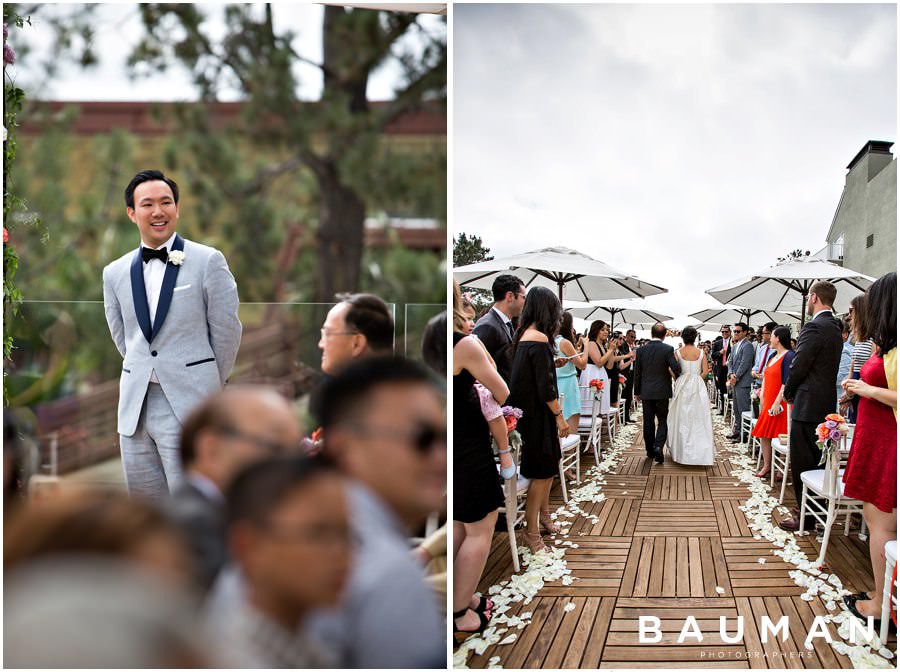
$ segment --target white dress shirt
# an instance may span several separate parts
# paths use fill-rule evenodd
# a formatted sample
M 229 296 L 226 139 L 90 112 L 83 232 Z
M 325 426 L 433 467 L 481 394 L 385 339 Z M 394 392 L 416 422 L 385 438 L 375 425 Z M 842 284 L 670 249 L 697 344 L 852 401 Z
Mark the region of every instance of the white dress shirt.
M 157 259 L 153 259 L 143 263 L 143 275 L 147 300 L 149 309 L 151 328 L 155 320 L 155 316 L 167 264 L 161 260 Z M 168 253 L 171 249 L 176 234 L 174 232 L 166 243 L 158 249 L 165 248 Z M 150 382 L 155 383 L 159 382 L 154 370 L 150 378 Z M 141 247 L 149 247 L 142 243 Z

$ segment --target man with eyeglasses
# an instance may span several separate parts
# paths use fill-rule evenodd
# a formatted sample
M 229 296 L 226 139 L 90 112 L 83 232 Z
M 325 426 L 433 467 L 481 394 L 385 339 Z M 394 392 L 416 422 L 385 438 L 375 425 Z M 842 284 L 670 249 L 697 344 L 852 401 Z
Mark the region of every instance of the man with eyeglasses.
M 482 341 L 497 365 L 498 371 L 505 382 L 509 384 L 512 366 L 511 345 L 514 339 L 516 326 L 514 320 L 520 316 L 524 307 L 526 293 L 523 281 L 519 277 L 509 274 L 500 274 L 492 283 L 493 306 L 476 323 L 472 333 Z
M 166 502 L 165 511 L 185 531 L 195 564 L 196 572 L 202 591 L 209 590 L 228 559 L 225 526 L 225 502 L 223 494 L 237 473 L 251 462 L 276 455 L 298 452 L 301 430 L 296 414 L 287 400 L 269 387 L 230 386 L 205 400 L 186 420 L 180 443 L 181 458 L 186 470 L 186 481 L 175 490 L 170 501 Z
M 373 354 L 391 353 L 393 347 L 394 325 L 390 309 L 382 299 L 373 294 L 341 294 L 337 296 L 339 303 L 330 309 L 320 331 L 319 349 L 322 351 L 321 368 L 324 373 L 334 375 L 353 360 Z
M 445 604 L 438 604 L 426 582 L 423 568 L 413 559 L 408 540 L 414 528 L 441 506 L 446 487 L 446 423 L 443 400 L 427 369 L 404 358 L 372 357 L 355 362 L 324 384 L 315 406 L 324 431 L 325 452 L 352 481 L 350 497 L 352 523 L 361 541 L 341 609 L 321 614 L 310 624 L 310 634 L 327 641 L 340 654 L 342 667 L 391 668 L 445 667 L 446 635 L 444 624 Z
M 733 328 L 732 351 L 728 366 L 728 381 L 732 389 L 734 407 L 733 418 L 733 433 L 727 437 L 733 441 L 738 441 L 740 437 L 741 414 L 751 409 L 750 393 L 751 379 L 751 372 L 755 355 L 754 348 L 747 338 L 750 329 L 746 323 L 736 323 Z
M 731 328 L 727 325 L 723 325 L 721 329 L 721 335 L 716 338 L 712 347 L 712 356 L 713 366 L 716 383 L 716 387 L 719 393 L 719 415 L 724 415 L 725 404 L 728 392 L 727 387 L 727 366 L 728 358 L 731 353 Z

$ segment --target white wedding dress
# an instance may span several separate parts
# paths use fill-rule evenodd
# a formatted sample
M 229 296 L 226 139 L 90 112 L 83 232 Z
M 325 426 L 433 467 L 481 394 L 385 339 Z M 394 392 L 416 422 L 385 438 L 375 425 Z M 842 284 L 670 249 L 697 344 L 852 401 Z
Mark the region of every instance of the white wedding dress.
M 702 358 L 695 361 L 688 361 L 680 358 L 680 351 L 675 351 L 683 372 L 675 381 L 673 395 L 668 414 L 668 437 L 667 442 L 673 462 L 686 465 L 713 465 L 715 454 L 709 396 L 705 384 L 700 375 Z

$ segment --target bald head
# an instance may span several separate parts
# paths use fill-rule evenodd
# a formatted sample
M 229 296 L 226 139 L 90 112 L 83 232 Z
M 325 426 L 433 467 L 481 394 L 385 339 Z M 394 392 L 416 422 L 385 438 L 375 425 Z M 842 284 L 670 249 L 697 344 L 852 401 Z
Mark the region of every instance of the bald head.
M 248 386 L 230 386 L 206 400 L 191 413 L 184 426 L 181 439 L 181 453 L 184 467 L 187 471 L 202 474 L 224 490 L 238 471 L 251 462 L 267 457 L 296 451 L 301 437 L 301 428 L 294 409 L 284 397 L 271 388 Z

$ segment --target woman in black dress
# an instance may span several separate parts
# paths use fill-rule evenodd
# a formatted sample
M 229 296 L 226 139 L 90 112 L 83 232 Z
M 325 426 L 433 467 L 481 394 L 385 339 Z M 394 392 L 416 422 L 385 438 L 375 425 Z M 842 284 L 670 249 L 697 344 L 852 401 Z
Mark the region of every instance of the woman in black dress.
M 454 546 L 453 607 L 454 632 L 471 634 L 484 631 L 489 622 L 491 603 L 485 599 L 479 600 L 474 595 L 488 556 L 497 519 L 497 508 L 503 504 L 503 495 L 491 446 L 491 437 L 474 384 L 476 379 L 490 391 L 499 403 L 503 403 L 508 395 L 508 387 L 492 364 L 484 346 L 473 337 L 464 335 L 465 319 L 458 285 L 454 282 L 453 413 L 454 445 L 453 458 L 454 480 L 453 522 Z
M 542 287 L 533 287 L 527 294 L 519 328 L 513 344 L 514 352 L 510 386 L 512 391 L 509 403 L 524 412 L 517 426 L 522 438 L 520 473 L 530 481 L 526 503 L 526 523 L 525 542 L 533 552 L 547 550 L 540 533 L 539 525 L 551 533 L 559 531 L 549 517 L 549 494 L 553 478 L 558 472 L 561 453 L 559 438 L 568 436 L 570 430 L 558 398 L 553 351 L 554 338 L 560 327 L 562 312 L 560 302 L 552 290 Z

